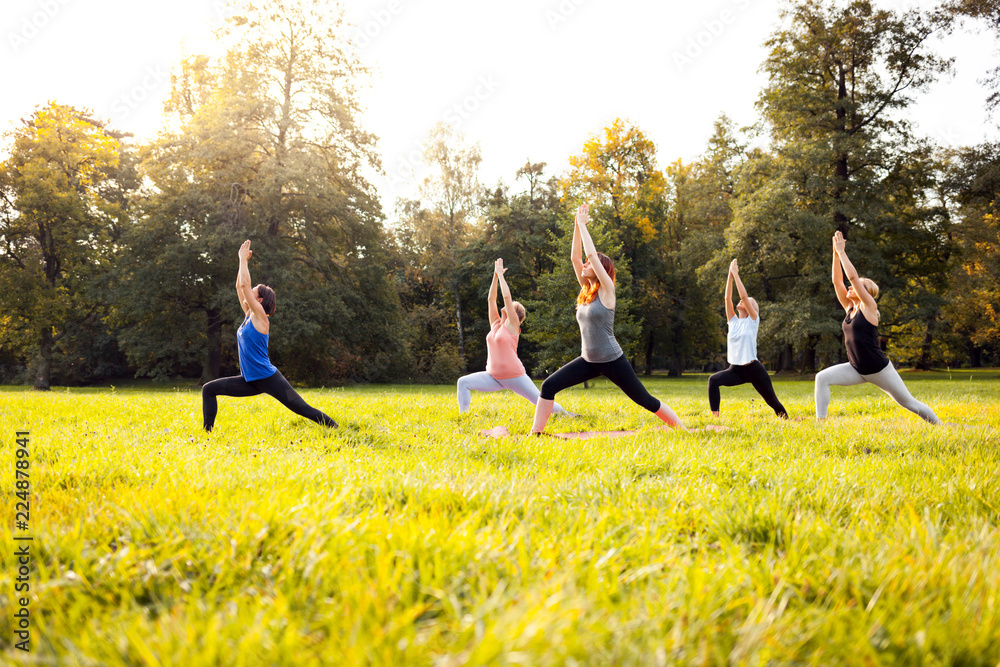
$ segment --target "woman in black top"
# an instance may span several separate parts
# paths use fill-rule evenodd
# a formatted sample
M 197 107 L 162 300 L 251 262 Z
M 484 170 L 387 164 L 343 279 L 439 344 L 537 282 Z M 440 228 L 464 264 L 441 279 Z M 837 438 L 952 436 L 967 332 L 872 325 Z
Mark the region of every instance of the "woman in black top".
M 817 419 L 825 420 L 831 395 L 830 385 L 847 386 L 868 382 L 876 385 L 888 394 L 899 404 L 932 424 L 940 424 L 940 420 L 928 406 L 914 399 L 880 346 L 877 327 L 879 314 L 875 300 L 879 292 L 878 286 L 869 278 L 861 278 L 845 252 L 845 240 L 839 230 L 833 237 L 833 283 L 840 303 L 847 313 L 842 325 L 849 362 L 833 366 L 818 373 L 815 380 L 815 398 Z M 844 286 L 843 273 L 847 274 L 851 287 Z

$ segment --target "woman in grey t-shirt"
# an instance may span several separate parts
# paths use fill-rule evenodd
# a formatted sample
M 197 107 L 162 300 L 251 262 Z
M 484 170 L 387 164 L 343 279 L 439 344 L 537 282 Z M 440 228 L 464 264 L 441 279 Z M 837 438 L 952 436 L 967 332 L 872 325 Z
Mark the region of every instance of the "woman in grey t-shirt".
M 615 269 L 612 260 L 604 254 L 597 252 L 586 226 L 589 218 L 588 204 L 582 204 L 576 214 L 571 253 L 572 261 L 581 290 L 577 300 L 577 319 L 581 333 L 581 356 L 566 364 L 543 382 L 533 421 L 532 432 L 538 435 L 542 432 L 552 412 L 556 393 L 561 390 L 603 375 L 624 391 L 629 398 L 651 412 L 672 427 L 685 428 L 673 410 L 648 393 L 640 382 L 614 336 L 615 282 Z M 586 253 L 587 262 L 581 260 L 581 243 Z

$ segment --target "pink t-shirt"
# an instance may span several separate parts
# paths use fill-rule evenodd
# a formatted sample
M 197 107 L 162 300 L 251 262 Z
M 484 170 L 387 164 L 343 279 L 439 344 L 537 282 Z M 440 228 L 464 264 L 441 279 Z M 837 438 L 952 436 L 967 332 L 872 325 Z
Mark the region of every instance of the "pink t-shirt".
M 486 371 L 496 379 L 509 379 L 525 374 L 525 370 L 517 355 L 517 348 L 519 336 L 519 328 L 517 334 L 512 335 L 502 323 L 502 318 L 494 321 L 490 332 L 486 337 L 488 356 Z

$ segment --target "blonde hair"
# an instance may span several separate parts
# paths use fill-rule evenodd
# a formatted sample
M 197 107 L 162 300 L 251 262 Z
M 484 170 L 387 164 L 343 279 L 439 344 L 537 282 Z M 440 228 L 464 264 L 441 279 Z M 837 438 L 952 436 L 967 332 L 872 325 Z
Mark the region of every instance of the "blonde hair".
M 872 279 L 861 277 L 860 281 L 866 290 L 874 298 L 872 299 L 877 299 L 880 291 L 878 286 Z

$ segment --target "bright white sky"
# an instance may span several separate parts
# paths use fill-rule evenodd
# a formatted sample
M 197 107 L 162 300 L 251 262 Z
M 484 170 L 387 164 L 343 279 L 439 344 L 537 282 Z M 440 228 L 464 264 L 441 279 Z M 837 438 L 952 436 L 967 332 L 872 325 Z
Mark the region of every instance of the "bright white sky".
M 756 121 L 755 101 L 766 80 L 757 70 L 766 55 L 762 45 L 777 24 L 779 0 L 704 0 L 695 3 L 640 0 L 507 0 L 487 3 L 464 0 L 345 0 L 348 17 L 371 36 L 360 36 L 362 59 L 377 69 L 371 87 L 363 93 L 364 126 L 379 137 L 386 175 L 373 178 L 388 216 L 398 196 L 412 196 L 424 172 L 416 162 L 420 143 L 437 121 L 450 121 L 482 148 L 482 183 L 513 182 L 515 171 L 528 160 L 548 162 L 548 176 L 565 171 L 570 154 L 578 153 L 587 137 L 621 116 L 638 125 L 656 143 L 661 167 L 678 158 L 691 161 L 704 151 L 715 119 L 724 112 L 741 125 Z M 154 137 L 159 126 L 161 105 L 169 91 L 169 71 L 183 53 L 204 52 L 223 0 L 174 0 L 164 4 L 140 0 L 4 0 L 0 52 L 6 81 L 0 103 L 0 122 L 5 128 L 49 99 L 90 109 L 140 138 Z M 985 89 L 977 82 L 998 62 L 992 35 L 963 33 L 936 42 L 939 53 L 956 57 L 956 75 L 920 95 L 911 113 L 920 131 L 942 144 L 968 145 L 999 136 L 998 123 L 985 117 Z M 877 4 L 899 9 L 934 6 L 929 0 L 883 0 Z

